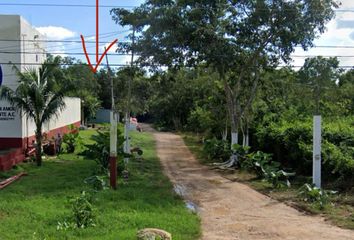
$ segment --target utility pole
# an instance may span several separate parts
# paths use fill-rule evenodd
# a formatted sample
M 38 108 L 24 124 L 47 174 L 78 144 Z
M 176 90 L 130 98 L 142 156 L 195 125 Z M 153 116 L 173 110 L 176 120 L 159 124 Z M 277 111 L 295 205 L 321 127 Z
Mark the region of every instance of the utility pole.
M 133 25 L 132 41 L 131 58 L 130 66 L 131 70 L 130 75 L 131 73 L 131 75 L 128 81 L 128 89 L 127 104 L 125 118 L 125 135 L 124 152 L 128 154 L 130 154 L 130 137 L 129 130 L 130 132 L 130 127 L 131 99 L 131 87 L 134 76 L 134 72 L 133 68 L 134 62 L 134 58 L 135 38 L 135 26 Z M 125 159 L 126 163 L 129 159 Z
M 117 160 L 117 118 L 115 113 L 114 94 L 114 89 L 113 80 L 110 74 L 110 69 L 108 60 L 108 56 L 106 54 L 106 59 L 108 71 L 108 77 L 110 81 L 111 89 L 111 101 L 112 99 L 110 118 L 110 160 L 109 158 L 110 166 L 110 185 L 112 189 L 116 189 L 117 188 L 116 184 L 117 180 L 117 168 L 116 164 Z

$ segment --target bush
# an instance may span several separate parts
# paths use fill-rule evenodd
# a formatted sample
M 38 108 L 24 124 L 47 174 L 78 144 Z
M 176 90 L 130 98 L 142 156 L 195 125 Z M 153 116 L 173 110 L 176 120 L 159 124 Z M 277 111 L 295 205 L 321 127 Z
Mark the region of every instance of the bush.
M 72 207 L 73 219 L 76 225 L 76 227 L 81 228 L 86 228 L 91 226 L 95 226 L 95 220 L 94 209 L 92 205 L 92 199 L 91 195 L 90 195 L 84 191 L 83 191 L 80 196 L 74 198 L 70 200 Z
M 313 185 L 309 184 L 304 184 L 299 190 L 299 194 L 303 201 L 316 204 L 319 205 L 320 209 L 323 209 L 329 202 L 329 195 L 337 193 L 334 191 L 328 191 L 320 189 Z
M 272 184 L 274 188 L 279 188 L 283 186 L 287 186 L 290 187 L 289 177 L 295 176 L 295 173 L 289 173 L 284 171 L 280 169 L 280 165 L 279 162 L 272 161 L 272 155 L 258 151 L 246 155 L 241 162 L 241 168 L 245 169 L 249 171 L 255 172 L 259 178 L 264 178 L 268 182 Z
M 69 219 L 62 222 L 58 222 L 57 226 L 57 230 L 65 230 L 77 228 L 86 228 L 91 226 L 95 226 L 95 210 L 92 204 L 92 196 L 86 192 L 84 191 L 77 197 L 75 197 L 69 200 L 70 206 L 71 204 L 72 215 Z
M 232 152 L 231 151 L 229 142 L 221 140 L 215 139 L 217 138 L 213 138 L 205 141 L 203 148 L 203 152 L 207 159 L 213 161 L 225 161 L 230 158 Z
M 267 167 L 269 170 L 272 169 L 274 170 L 279 168 L 280 164 L 277 162 L 273 162 L 272 159 L 272 154 L 268 154 L 260 151 L 256 151 L 258 152 L 254 152 L 247 155 L 246 156 L 242 162 L 241 160 L 241 168 L 242 168 L 246 170 L 251 171 L 256 173 L 258 177 L 263 177 L 264 175 L 265 168 Z
M 257 142 L 255 147 L 263 151 L 272 153 L 277 161 L 281 162 L 282 166 L 288 167 L 294 169 L 299 173 L 305 175 L 312 175 L 312 117 L 302 121 L 280 121 L 276 123 L 271 123 L 267 125 L 260 125 L 257 129 L 255 135 Z M 354 178 L 354 117 L 329 121 L 324 119 L 322 134 L 323 138 L 322 143 L 323 174 L 324 180 L 331 181 L 335 180 L 342 185 L 342 187 L 351 188 Z
M 96 175 L 86 178 L 84 182 L 92 186 L 94 190 L 98 191 L 108 189 L 107 180 L 108 182 L 108 177 L 106 176 L 97 176 Z
M 80 145 L 81 141 L 81 139 L 79 135 L 79 131 L 78 128 L 73 125 L 70 125 L 69 128 L 70 132 L 66 134 L 64 134 L 63 139 L 64 147 L 67 153 L 74 153 L 75 149 Z
M 80 154 L 85 156 L 90 159 L 92 159 L 96 162 L 98 166 L 97 173 L 107 173 L 109 168 L 110 146 L 110 135 L 109 131 L 97 131 L 98 135 L 92 135 L 91 139 L 95 142 L 92 144 L 85 145 L 85 150 Z M 124 169 L 124 161 L 122 160 L 124 157 L 123 148 L 124 138 L 120 130 L 118 128 L 117 133 L 118 138 L 117 143 L 117 149 L 118 153 L 117 153 L 119 161 L 117 163 L 117 169 L 120 174 Z

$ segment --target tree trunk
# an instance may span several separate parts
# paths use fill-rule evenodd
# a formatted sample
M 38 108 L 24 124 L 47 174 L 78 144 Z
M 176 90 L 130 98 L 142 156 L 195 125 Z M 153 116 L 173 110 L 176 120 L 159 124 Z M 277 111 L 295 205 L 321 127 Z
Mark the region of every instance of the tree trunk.
M 238 144 L 238 132 L 236 131 L 237 132 L 232 132 L 231 135 L 231 149 L 234 144 Z
M 246 133 L 245 138 L 246 136 L 245 141 L 245 146 L 247 146 L 248 148 L 249 144 L 249 129 L 247 126 Z
M 225 142 L 227 140 L 228 132 L 228 118 L 226 118 L 225 121 L 225 128 L 223 132 L 222 133 L 222 138 Z
M 226 80 L 224 76 L 223 80 L 224 82 L 224 89 L 226 93 L 226 98 L 227 106 L 229 114 L 231 126 L 231 149 L 234 144 L 238 144 L 238 136 L 239 124 L 239 120 L 237 112 L 236 98 L 235 98 L 234 94 Z
M 41 166 L 42 164 L 42 131 L 41 127 L 39 127 L 37 126 L 36 132 L 35 136 L 36 134 L 36 160 L 37 166 Z

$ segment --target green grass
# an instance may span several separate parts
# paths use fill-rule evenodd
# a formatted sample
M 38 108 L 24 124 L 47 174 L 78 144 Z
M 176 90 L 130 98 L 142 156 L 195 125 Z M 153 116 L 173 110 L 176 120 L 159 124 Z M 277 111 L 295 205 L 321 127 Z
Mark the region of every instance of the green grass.
M 79 195 L 82 190 L 90 191 L 90 187 L 83 182 L 85 178 L 91 176 L 96 166 L 94 161 L 84 159 L 74 154 L 62 154 L 59 159 L 46 160 L 41 168 L 37 167 L 30 163 L 20 165 L 29 175 L 11 185 L 0 192 L 0 240 L 25 239 L 106 239 L 123 240 L 136 239 L 137 230 L 147 227 L 154 227 L 163 229 L 172 233 L 174 240 L 197 240 L 200 233 L 200 222 L 198 216 L 188 211 L 185 206 L 183 201 L 173 192 L 171 183 L 162 173 L 160 164 L 156 156 L 155 144 L 151 135 L 147 133 L 132 133 L 133 146 L 139 146 L 144 150 L 143 163 L 139 164 L 132 160 L 129 165 L 130 177 L 124 184 L 120 178 L 117 191 L 107 190 L 99 192 L 94 195 L 94 205 L 96 209 L 97 226 L 83 229 L 56 230 L 58 221 L 62 222 L 71 216 L 70 206 L 67 199 Z M 82 131 L 81 135 L 86 143 L 90 135 L 94 134 L 94 130 Z
M 326 205 L 324 209 L 320 209 L 318 205 L 305 202 L 299 197 L 298 190 L 304 183 L 309 182 L 309 178 L 307 177 L 296 176 L 296 178 L 291 180 L 292 185 L 289 189 L 285 187 L 278 189 L 273 188 L 271 184 L 260 179 L 257 179 L 255 174 L 239 170 L 235 170 L 233 171 L 222 171 L 220 172 L 224 177 L 233 181 L 241 182 L 266 195 L 292 206 L 309 214 L 321 214 L 332 223 L 343 228 L 354 229 L 354 191 L 336 194 L 330 197 L 330 204 Z M 199 137 L 188 133 L 181 133 L 185 143 L 200 162 L 206 164 L 205 157 L 203 157 L 202 147 L 203 147 Z

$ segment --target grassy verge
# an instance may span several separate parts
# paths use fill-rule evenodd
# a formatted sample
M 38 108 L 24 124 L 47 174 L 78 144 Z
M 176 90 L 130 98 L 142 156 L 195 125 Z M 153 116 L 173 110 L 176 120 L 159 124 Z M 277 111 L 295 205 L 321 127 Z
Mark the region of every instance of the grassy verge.
M 149 227 L 161 228 L 172 233 L 174 239 L 185 240 L 196 240 L 199 235 L 199 218 L 187 210 L 183 202 L 172 190 L 172 185 L 162 173 L 160 164 L 155 154 L 155 144 L 151 135 L 144 133 L 133 133 L 133 146 L 139 145 L 144 151 L 143 163 L 139 164 L 133 161 L 129 165 L 130 177 L 124 184 L 120 178 L 117 191 L 107 190 L 94 193 L 94 204 L 96 216 L 96 226 L 84 229 L 57 230 L 58 221 L 62 222 L 71 216 L 71 210 L 68 199 L 79 195 L 82 190 L 91 191 L 90 187 L 84 183 L 84 179 L 92 175 L 96 166 L 92 160 L 84 159 L 75 154 L 64 154 L 59 157 L 44 161 L 43 167 L 39 168 L 30 163 L 20 165 L 29 175 L 6 188 L 0 192 L 0 239 L 92 239 L 123 240 L 136 239 L 136 233 L 138 229 Z M 80 133 L 86 144 L 90 136 L 96 132 L 89 130 Z
M 271 184 L 256 178 L 255 174 L 239 170 L 232 171 L 219 171 L 227 179 L 244 183 L 250 186 L 256 190 L 262 193 L 296 208 L 309 214 L 320 214 L 334 224 L 343 228 L 354 229 L 354 192 L 344 192 L 336 194 L 330 197 L 330 204 L 325 205 L 324 209 L 320 209 L 318 205 L 305 202 L 299 197 L 298 190 L 304 183 L 309 182 L 308 178 L 298 176 L 294 179 L 291 180 L 292 184 L 290 188 L 285 188 L 287 187 L 277 189 L 273 188 Z M 202 164 L 208 163 L 203 156 L 202 148 L 203 146 L 199 138 L 193 134 L 183 133 L 182 136 L 186 144 Z

